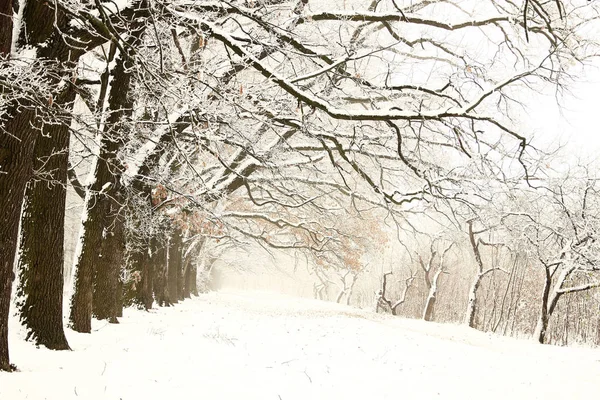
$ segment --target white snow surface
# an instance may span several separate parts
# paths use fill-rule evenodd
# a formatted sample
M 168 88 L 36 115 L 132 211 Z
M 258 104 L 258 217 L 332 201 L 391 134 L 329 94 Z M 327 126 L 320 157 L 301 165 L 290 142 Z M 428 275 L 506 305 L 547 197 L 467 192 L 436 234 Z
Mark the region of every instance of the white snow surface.
M 95 321 L 92 335 L 66 331 L 73 352 L 57 352 L 38 348 L 22 340 L 20 331 L 11 333 L 11 360 L 18 365 L 20 373 L 0 373 L 0 399 L 245 399 L 277 400 L 344 399 L 573 399 L 596 398 L 600 385 L 600 349 L 544 347 L 529 341 L 498 337 L 461 326 L 422 322 L 383 315 L 334 304 L 267 293 L 222 291 L 203 295 L 168 308 L 161 308 L 149 311 L 127 310 L 118 326 Z

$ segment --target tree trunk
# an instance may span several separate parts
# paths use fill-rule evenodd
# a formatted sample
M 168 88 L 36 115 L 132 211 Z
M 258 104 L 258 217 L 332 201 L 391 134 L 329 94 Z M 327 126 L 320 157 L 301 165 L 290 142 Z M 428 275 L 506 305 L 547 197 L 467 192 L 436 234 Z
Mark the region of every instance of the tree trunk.
M 354 287 L 358 278 L 358 274 L 354 274 L 352 278 L 352 280 L 349 287 L 347 291 L 346 304 L 346 305 L 350 305 Z
M 166 277 L 167 273 L 168 253 L 165 248 L 165 247 L 157 243 L 157 246 L 153 253 L 151 258 L 154 272 L 154 295 L 159 306 L 163 306 L 168 305 L 167 280 Z
M 126 133 L 130 127 L 128 121 L 133 109 L 133 101 L 130 95 L 134 68 L 128 55 L 120 54 L 113 70 L 113 79 L 108 101 L 110 113 L 106 121 L 100 156 L 96 166 L 94 183 L 91 188 L 91 194 L 86 204 L 87 218 L 83 224 L 82 249 L 75 267 L 75 292 L 72 298 L 71 311 L 71 324 L 75 331 L 90 333 L 92 310 L 98 318 L 106 318 L 116 323 L 116 302 L 119 270 L 123 260 L 123 227 L 120 219 L 120 207 L 119 200 L 123 198 L 120 179 L 123 168 L 116 156 L 126 140 Z M 146 6 L 143 0 L 132 18 L 131 33 L 127 39 L 127 49 L 137 48 L 146 25 Z M 111 224 L 115 227 L 104 248 L 102 246 L 103 233 L 112 229 Z M 102 298 L 94 301 L 92 288 L 97 288 L 96 293 Z M 97 254 L 100 249 L 102 256 Z
M 67 171 L 69 151 L 69 121 L 65 121 L 62 125 L 45 126 L 43 135 L 38 138 L 35 147 L 35 155 L 34 166 L 36 170 L 43 170 L 45 176 L 43 181 L 35 180 L 29 182 L 26 192 L 26 199 L 22 215 L 19 266 L 18 308 L 21 320 L 28 330 L 27 338 L 54 350 L 65 350 L 70 349 L 63 330 L 64 242 L 64 227 L 66 196 Z M 58 101 L 67 106 L 75 100 L 75 92 L 69 87 Z
M 184 264 L 183 281 L 183 289 L 182 296 L 184 299 L 187 298 L 191 298 L 191 288 L 192 272 L 191 274 L 192 267 L 192 263 L 188 256 L 187 256 Z
M 534 331 L 534 337 L 539 343 L 543 344 L 545 340 L 549 319 L 548 311 L 549 297 L 552 283 L 551 276 L 550 272 L 548 268 L 544 268 L 545 274 L 545 278 L 543 290 L 542 294 L 542 298 L 540 310 L 540 314 Z
M 473 228 L 473 220 L 469 220 L 468 223 L 469 238 L 471 246 L 477 265 L 477 274 L 471 286 L 469 293 L 468 303 L 465 321 L 469 327 L 475 328 L 475 319 L 477 307 L 477 292 L 484 274 L 491 271 L 491 270 L 484 271 L 483 263 L 478 243 L 475 238 L 475 234 Z
M 18 239 L 19 222 L 26 184 L 31 174 L 35 141 L 38 133 L 29 123 L 34 120 L 34 112 L 26 109 L 17 110 L 16 108 L 12 110 L 14 117 L 8 120 L 2 128 L 9 134 L 0 131 L 0 193 L 3 193 L 0 197 L 0 370 L 12 370 L 9 360 L 8 343 L 8 319 L 12 286 L 14 275 L 13 267 Z
M 197 267 L 196 263 L 191 263 L 191 273 L 190 282 L 191 286 L 190 288 L 191 294 L 195 296 L 199 296 L 197 284 Z
M 428 295 L 424 309 L 423 318 L 426 321 L 433 321 L 433 314 L 437 296 L 438 286 L 438 281 L 442 271 L 441 267 L 436 272 L 431 282 Z
M 338 294 L 336 298 L 336 303 L 341 303 L 341 298 L 342 300 L 344 293 L 345 295 L 345 289 L 341 289 Z
M 148 310 L 152 308 L 154 300 L 153 297 L 153 281 L 154 273 L 153 269 L 154 265 L 146 250 L 145 254 L 144 261 L 142 269 L 142 274 L 140 283 L 142 288 L 139 300 L 143 303 L 144 309 Z M 155 244 L 151 247 L 153 250 L 158 246 Z M 154 242 L 157 240 L 153 237 L 152 242 Z
M 148 310 L 152 307 L 153 300 L 152 296 L 153 288 L 152 260 L 148 248 L 144 248 L 132 255 L 132 275 L 134 275 L 132 285 L 130 302 L 138 307 L 138 308 Z M 150 248 L 154 249 L 155 245 Z
M 124 307 L 123 298 L 124 285 L 122 280 L 120 276 L 117 284 L 116 303 L 116 317 L 119 318 L 123 317 L 123 311 Z
M 155 235 L 148 240 L 148 248 L 144 248 L 141 252 L 135 254 L 133 259 L 134 263 L 133 270 L 139 272 L 140 276 L 140 281 L 136 286 L 134 303 L 147 310 L 151 309 L 154 301 L 154 284 L 157 277 L 157 271 L 162 271 L 166 257 L 163 250 L 159 250 L 160 244 L 158 239 Z M 147 203 L 151 209 L 155 206 L 152 201 L 152 187 L 147 180 L 150 175 L 152 170 L 158 163 L 162 155 L 163 155 L 174 138 L 173 134 L 169 133 L 161 136 L 152 154 L 147 157 L 139 169 L 135 180 L 132 186 Z M 156 296 L 161 306 L 164 304 L 164 293 Z M 163 261 L 157 262 L 157 257 Z M 157 290 L 162 290 L 163 286 Z
M 13 370 L 9 360 L 8 341 L 8 317 L 14 272 L 13 267 L 18 239 L 19 224 L 26 184 L 31 176 L 35 144 L 42 122 L 36 110 L 26 101 L 21 101 L 20 104 L 14 103 L 9 106 L 0 123 L 0 194 L 0 266 L 0 370 Z M 54 30 L 54 26 L 64 26 L 65 18 L 61 12 L 54 13 L 45 3 L 32 0 L 26 4 L 22 20 L 28 26 L 27 37 L 20 35 L 19 45 L 29 44 L 33 46 L 46 41 L 46 46 L 36 49 L 40 59 L 56 59 L 68 61 L 66 46 Z M 12 42 L 12 9 L 14 2 L 9 0 L 0 0 L 0 58 L 9 55 Z
M 180 278 L 181 262 L 181 245 L 182 239 L 180 230 L 176 229 L 174 232 L 169 244 L 169 256 L 167 268 L 167 292 L 169 301 L 173 304 L 178 302 L 179 298 L 179 286 L 181 282 Z
M 124 258 L 124 229 L 123 222 L 118 214 L 120 208 L 118 204 L 113 204 L 107 213 L 106 218 L 109 219 L 114 215 L 112 223 L 106 224 L 105 233 L 105 237 L 102 244 L 102 254 L 94 277 L 93 292 L 93 313 L 96 318 L 101 319 L 107 319 L 111 323 L 118 323 L 117 317 L 120 307 L 118 303 L 119 291 L 119 281 L 120 271 Z M 104 201 L 114 202 L 113 199 L 104 199 Z
M 91 333 L 91 326 L 93 294 L 92 288 L 93 284 L 94 266 L 99 262 L 103 228 L 101 221 L 103 216 L 103 204 L 98 193 L 98 184 L 95 182 L 88 193 L 85 204 L 85 208 L 81 235 L 81 249 L 74 267 L 74 292 L 71 299 L 70 320 L 70 325 L 73 330 L 83 333 Z
M 547 267 L 545 269 L 545 282 L 542 297 L 542 305 L 540 314 L 534 332 L 534 337 L 538 342 L 542 344 L 546 343 L 546 339 L 548 324 L 559 300 L 563 293 L 560 290 L 567 278 L 573 271 L 574 267 L 565 268 L 556 279 L 553 289 L 552 286 L 552 275 Z
M 8 56 L 10 54 L 12 41 L 13 19 L 13 0 L 0 0 L 0 57 Z
M 475 320 L 477 305 L 477 292 L 481 282 L 483 275 L 478 273 L 473 282 L 470 289 L 467 310 L 465 320 L 466 324 L 470 327 L 475 328 Z

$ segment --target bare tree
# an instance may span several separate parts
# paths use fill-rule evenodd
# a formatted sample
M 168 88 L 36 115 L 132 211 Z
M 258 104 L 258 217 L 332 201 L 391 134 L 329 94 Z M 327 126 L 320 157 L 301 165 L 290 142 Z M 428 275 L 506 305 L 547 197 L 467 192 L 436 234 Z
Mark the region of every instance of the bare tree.
M 481 231 L 477 231 L 473 230 L 474 220 L 472 219 L 468 221 L 467 220 L 469 240 L 472 252 L 476 261 L 477 269 L 476 275 L 472 282 L 469 292 L 468 305 L 465 317 L 466 324 L 470 327 L 475 327 L 475 318 L 477 311 L 478 296 L 478 291 L 482 281 L 485 276 L 496 271 L 501 271 L 506 272 L 496 265 L 493 265 L 487 268 L 484 265 L 480 246 L 497 246 L 501 244 L 487 242 L 476 236 L 487 231 L 489 229 L 484 229 Z
M 597 179 L 589 171 L 588 167 L 581 167 L 570 173 L 565 177 L 550 179 L 546 188 L 540 189 L 545 191 L 546 196 L 538 196 L 525 207 L 523 211 L 510 213 L 505 217 L 505 221 L 510 221 L 512 229 L 518 232 L 527 240 L 543 268 L 544 280 L 541 302 L 541 308 L 534 333 L 534 338 L 541 343 L 545 343 L 550 319 L 556 308 L 558 301 L 565 295 L 571 295 L 593 289 L 600 286 L 598 263 L 597 235 L 598 201 Z
M 436 268 L 433 264 L 437 254 L 437 251 L 435 250 L 436 240 L 432 240 L 430 251 L 430 257 L 426 265 L 419 255 L 419 263 L 424 272 L 424 276 L 428 292 L 423 314 L 423 319 L 430 322 L 433 318 L 434 309 L 438 293 L 439 279 L 442 273 L 446 272 L 445 269 L 444 263 L 446 255 L 455 243 L 451 243 L 444 248 L 440 255 L 439 262 Z

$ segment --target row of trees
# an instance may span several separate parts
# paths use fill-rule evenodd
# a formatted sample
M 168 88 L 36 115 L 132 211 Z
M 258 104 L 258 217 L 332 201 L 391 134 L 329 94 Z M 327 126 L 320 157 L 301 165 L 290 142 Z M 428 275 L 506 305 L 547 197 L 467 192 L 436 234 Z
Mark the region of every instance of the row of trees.
M 560 176 L 536 181 L 536 187 L 522 185 L 491 194 L 486 205 L 454 210 L 452 223 L 442 214 L 431 212 L 445 223 L 436 222 L 421 225 L 428 228 L 416 235 L 407 235 L 402 238 L 402 246 L 390 260 L 382 263 L 388 271 L 381 276 L 378 267 L 371 271 L 371 277 L 359 283 L 361 296 L 354 299 L 354 304 L 370 307 L 370 293 L 377 289 L 376 308 L 393 314 L 440 321 L 464 323 L 470 327 L 519 336 L 532 336 L 539 342 L 565 344 L 573 341 L 600 344 L 598 327 L 600 296 L 600 266 L 598 258 L 598 217 L 600 210 L 599 183 L 593 172 L 597 169 L 594 163 L 559 172 L 545 171 Z
M 375 215 L 399 231 L 419 231 L 423 216 L 433 209 L 450 218 L 459 208 L 479 209 L 485 188 L 533 180 L 535 169 L 525 135 L 518 130 L 518 98 L 533 85 L 563 85 L 574 62 L 584 64 L 594 55 L 595 44 L 584 36 L 598 15 L 593 5 L 574 2 L 422 1 L 375 0 L 366 6 L 359 1 L 257 0 L 205 2 L 142 0 L 128 2 L 36 1 L 0 2 L 0 370 L 10 370 L 7 321 L 17 258 L 17 305 L 31 340 L 54 349 L 67 349 L 62 316 L 66 197 L 69 185 L 84 198 L 85 204 L 72 275 L 69 320 L 73 330 L 90 333 L 92 317 L 117 322 L 124 304 L 134 303 L 145 308 L 173 303 L 194 292 L 197 273 L 193 259 L 205 249 L 224 244 L 236 250 L 252 241 L 266 247 L 302 251 L 322 266 L 352 267 L 337 298 L 349 297 L 368 253 L 375 252 L 367 243 Z M 548 258 L 548 274 L 563 266 Z M 432 291 L 440 275 L 428 279 Z

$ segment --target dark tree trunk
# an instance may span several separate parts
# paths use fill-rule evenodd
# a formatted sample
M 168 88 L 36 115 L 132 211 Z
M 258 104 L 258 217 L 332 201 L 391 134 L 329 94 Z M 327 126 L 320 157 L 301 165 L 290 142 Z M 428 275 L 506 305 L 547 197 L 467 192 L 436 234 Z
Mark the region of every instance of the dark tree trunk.
M 8 319 L 12 286 L 14 278 L 13 266 L 18 239 L 18 230 L 22 204 L 24 196 L 25 186 L 31 174 L 35 141 L 38 133 L 29 123 L 34 120 L 34 112 L 26 109 L 19 110 L 15 107 L 12 111 L 14 117 L 9 119 L 2 128 L 6 131 L 0 131 L 0 194 L 0 247 L 0 370 L 11 370 L 8 348 Z
M 8 110 L 0 127 L 0 194 L 0 263 L 0 370 L 10 370 L 8 347 L 8 317 L 12 283 L 14 279 L 13 267 L 18 239 L 18 228 L 25 191 L 25 185 L 31 176 L 34 156 L 35 143 L 42 124 L 32 106 L 25 101 L 20 104 L 14 103 Z M 27 6 L 24 12 L 23 19 L 26 24 L 32 22 L 32 28 L 28 32 L 27 43 L 34 45 L 49 39 L 52 33 L 54 19 L 48 21 L 48 13 L 41 10 L 38 17 L 44 20 L 35 22 L 31 10 L 39 8 L 40 4 L 32 1 Z M 9 21 L 3 20 L 0 41 L 2 47 L 0 55 L 4 56 L 9 53 L 12 36 L 12 1 L 1 0 L 0 8 L 8 15 Z M 41 59 L 53 55 L 56 39 L 38 53 Z M 23 37 L 18 44 L 24 44 Z
M 181 275 L 181 256 L 182 238 L 180 229 L 176 229 L 171 238 L 169 245 L 169 256 L 167 270 L 167 288 L 168 298 L 171 303 L 177 303 L 180 298 L 180 284 L 182 284 Z
M 116 209 L 112 207 L 107 211 L 106 219 L 112 219 L 111 223 L 106 224 L 105 235 L 102 245 L 102 254 L 98 264 L 94 278 L 93 291 L 93 313 L 96 318 L 101 319 L 106 319 L 111 323 L 118 323 L 117 316 L 121 307 L 119 304 L 119 292 L 120 271 L 124 258 L 124 228 L 123 223 L 118 214 L 120 209 L 118 204 L 113 205 L 119 208 Z M 103 201 L 112 202 L 114 201 L 104 198 Z
M 98 193 L 98 186 L 96 181 L 92 187 L 86 199 L 86 216 L 83 223 L 81 237 L 81 250 L 75 265 L 74 286 L 74 292 L 71 299 L 70 322 L 72 329 L 78 332 L 87 333 L 91 333 L 92 303 L 92 286 L 94 271 L 94 266 L 98 263 L 102 241 L 102 236 L 103 226 L 101 221 L 104 213 L 102 209 L 103 204 Z
M 163 264 L 157 264 L 156 259 L 158 257 L 166 258 L 161 251 L 159 255 L 159 243 L 158 238 L 154 236 L 150 240 L 146 247 L 133 255 L 133 263 L 132 270 L 139 274 L 139 282 L 136 282 L 132 301 L 139 307 L 147 310 L 151 309 L 154 301 L 153 294 L 154 290 L 155 270 L 163 267 Z M 154 206 L 152 202 L 152 187 L 147 183 L 146 179 L 150 174 L 152 168 L 156 166 L 172 137 L 173 136 L 164 134 L 160 139 L 153 153 L 147 157 L 138 172 L 137 178 L 133 185 L 133 187 L 146 202 L 150 207 Z M 163 295 L 160 296 L 160 302 L 164 302 Z
M 192 295 L 197 296 L 199 295 L 197 285 L 197 265 L 194 263 L 192 263 L 191 267 L 190 286 L 190 290 Z
M 151 257 L 154 273 L 154 292 L 158 306 L 165 306 L 169 305 L 167 286 L 167 252 L 165 248 L 162 244 L 158 244 L 156 248 L 153 252 L 152 259 Z
M 14 103 L 10 106 L 0 122 L 0 194 L 0 262 L 0 370 L 8 371 L 14 369 L 9 360 L 8 339 L 8 318 L 12 285 L 14 278 L 14 272 L 13 267 L 18 239 L 18 228 L 26 184 L 31 176 L 35 142 L 41 125 L 36 113 L 30 105 L 25 100 L 20 104 Z M 12 21 L 13 9 L 13 0 L 0 0 L 0 57 L 7 57 L 10 53 L 13 25 Z M 34 25 L 28 34 L 29 43 L 34 44 L 40 43 L 48 39 L 52 31 L 54 19 L 43 18 L 48 14 L 42 12 L 37 16 L 44 20 Z M 25 23 L 33 20 L 25 11 L 23 18 Z M 52 46 L 46 46 L 46 52 L 52 52 Z M 32 0 L 30 9 L 37 5 Z
M 535 338 L 539 343 L 544 344 L 545 342 L 549 319 L 548 307 L 549 303 L 549 298 L 552 282 L 551 276 L 548 268 L 545 268 L 545 279 L 542 297 L 541 305 L 540 314 L 534 334 Z
M 148 310 L 151 306 L 146 308 L 148 292 L 150 288 L 150 296 L 152 292 L 151 286 L 152 284 L 152 277 L 150 273 L 151 269 L 151 260 L 148 247 L 144 247 L 143 249 L 137 251 L 131 255 L 131 279 L 127 286 L 126 304 L 134 305 L 138 308 Z
M 157 238 L 152 238 L 150 248 L 153 253 L 151 257 L 146 249 L 143 253 L 141 269 L 140 289 L 138 292 L 137 303 L 142 306 L 147 310 L 151 309 L 154 301 L 153 295 L 154 287 L 154 278 L 155 274 L 154 269 L 156 265 L 154 258 L 160 258 L 160 253 L 158 249 L 159 244 Z M 164 260 L 164 253 L 161 258 Z
M 14 103 L 3 116 L 0 126 L 0 198 L 0 370 L 10 370 L 7 338 L 8 334 L 7 323 L 12 282 L 14 278 L 13 264 L 16 251 L 19 219 L 24 196 L 25 186 L 31 175 L 35 143 L 40 125 L 39 113 L 33 110 L 30 104 L 22 100 L 20 104 Z M 26 37 L 21 33 L 19 40 L 19 46 L 26 44 L 33 46 L 44 43 L 43 47 L 36 48 L 39 59 L 54 60 L 64 63 L 60 72 L 70 75 L 71 71 L 64 66 L 76 64 L 80 55 L 86 52 L 79 41 L 77 49 L 67 44 L 67 34 L 64 38 L 61 33 L 69 30 L 66 16 L 60 11 L 53 10 L 46 1 L 31 0 L 26 2 L 22 18 L 27 33 Z M 12 39 L 12 7 L 17 1 L 0 0 L 0 56 L 5 57 L 9 52 Z M 88 40 L 89 49 L 95 47 L 105 40 L 98 34 Z M 56 26 L 61 28 L 55 31 Z
M 124 301 L 123 302 L 124 294 L 124 284 L 121 278 L 120 279 L 119 277 L 117 286 L 116 303 L 116 317 L 120 318 L 123 317 Z
M 12 41 L 13 19 L 12 20 L 13 10 L 13 0 L 0 0 L 0 57 L 4 57 L 10 54 Z
M 182 296 L 185 300 L 185 298 L 191 298 L 191 293 L 192 263 L 189 257 L 185 257 L 185 260 L 183 270 L 183 283 Z
M 183 257 L 180 253 L 179 258 L 179 266 L 177 269 L 177 300 L 180 301 L 184 300 L 185 296 L 184 295 L 184 287 L 185 281 L 184 272 Z M 181 253 L 181 248 L 180 251 Z
M 29 182 L 26 192 L 26 196 L 21 225 L 21 242 L 19 265 L 18 307 L 21 320 L 28 330 L 27 337 L 39 345 L 43 345 L 54 350 L 65 350 L 69 348 L 64 332 L 62 320 L 63 316 L 64 222 L 65 214 L 67 171 L 69 150 L 69 120 L 60 125 L 53 125 L 44 127 L 44 135 L 38 138 L 35 147 L 34 169 L 44 171 L 44 180 L 34 180 Z M 75 92 L 70 88 L 61 95 L 59 102 L 67 107 L 75 100 Z
M 153 304 L 153 264 L 147 252 L 143 252 L 147 255 L 144 258 L 142 269 L 142 274 L 140 283 L 141 287 L 141 291 L 139 299 L 145 310 L 151 309 Z
M 122 146 L 129 128 L 128 120 L 132 113 L 133 103 L 130 93 L 132 84 L 133 66 L 128 55 L 121 54 L 118 58 L 113 73 L 113 79 L 108 101 L 110 113 L 106 121 L 101 150 L 95 172 L 95 179 L 89 198 L 86 203 L 87 217 L 83 225 L 82 250 L 76 265 L 75 288 L 71 306 L 71 324 L 75 331 L 90 333 L 92 310 L 98 318 L 105 318 L 116 323 L 116 303 L 119 272 L 123 262 L 123 227 L 119 219 L 120 207 L 119 200 L 123 199 L 120 178 L 123 168 L 117 158 L 117 154 Z M 127 40 L 129 49 L 137 48 L 146 25 L 147 8 L 143 0 L 140 7 L 132 16 L 131 33 Z M 103 248 L 102 237 L 105 228 L 110 233 Z M 101 297 L 94 300 L 94 294 Z M 102 256 L 97 254 L 100 248 Z M 95 294 L 91 288 L 96 288 Z
M 548 267 L 545 267 L 545 282 L 542 297 L 541 312 L 534 331 L 534 336 L 537 341 L 542 344 L 546 344 L 548 327 L 550 319 L 556 307 L 558 302 L 562 295 L 562 293 L 552 288 L 552 275 Z M 571 272 L 563 272 L 558 276 L 556 285 L 562 288 L 562 283 Z

